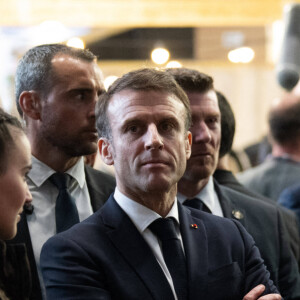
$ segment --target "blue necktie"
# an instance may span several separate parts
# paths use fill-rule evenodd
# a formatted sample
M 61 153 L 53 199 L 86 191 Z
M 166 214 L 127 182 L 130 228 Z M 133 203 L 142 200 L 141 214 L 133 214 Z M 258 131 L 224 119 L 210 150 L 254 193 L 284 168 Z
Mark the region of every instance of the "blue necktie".
M 184 201 L 183 205 L 197 209 L 198 209 L 211 214 L 212 213 L 210 209 L 205 205 L 203 201 L 197 198 L 191 198 L 193 199 L 188 199 Z
M 172 278 L 178 300 L 187 300 L 187 274 L 185 258 L 182 247 L 181 243 L 176 234 L 174 220 L 170 218 L 159 218 L 149 225 L 149 229 L 156 235 L 161 242 L 162 246 L 162 251 L 165 262 L 170 273 Z
M 64 231 L 68 229 L 80 221 L 77 208 L 75 203 L 75 199 L 71 195 L 68 190 L 67 185 L 69 175 L 65 173 L 55 173 L 48 179 L 58 188 L 59 192 L 56 201 L 55 213 L 56 219 L 56 232 L 58 233 Z

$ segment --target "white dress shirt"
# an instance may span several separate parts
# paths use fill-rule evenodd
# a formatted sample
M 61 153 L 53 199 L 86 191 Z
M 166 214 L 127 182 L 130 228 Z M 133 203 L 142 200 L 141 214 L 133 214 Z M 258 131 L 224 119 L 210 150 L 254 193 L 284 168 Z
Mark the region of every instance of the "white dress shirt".
M 210 176 L 209 180 L 205 187 L 194 197 L 192 198 L 197 198 L 202 200 L 205 205 L 209 208 L 213 215 L 216 215 L 222 217 L 224 216 L 223 213 L 217 194 L 214 188 L 213 178 L 214 177 Z M 177 197 L 178 201 L 183 204 L 183 203 L 188 197 L 179 193 L 178 192 Z
M 114 195 L 115 200 L 131 220 L 152 250 L 167 279 L 169 283 L 175 298 L 177 300 L 177 296 L 175 290 L 172 278 L 164 260 L 160 242 L 157 238 L 151 231 L 148 227 L 152 222 L 161 217 L 160 215 L 146 207 L 134 201 L 122 194 L 116 187 Z M 179 222 L 177 200 L 176 198 L 170 211 L 166 217 L 173 217 L 176 221 L 177 226 L 176 227 L 177 235 L 181 242 L 182 248 L 183 248 L 182 240 L 179 227 Z
M 32 194 L 34 210 L 32 215 L 27 215 L 27 220 L 35 259 L 42 287 L 43 297 L 45 297 L 45 293 L 40 270 L 40 254 L 43 244 L 51 237 L 56 234 L 55 211 L 55 205 L 58 194 L 58 190 L 56 186 L 51 183 L 48 179 L 55 171 L 33 156 L 32 157 L 32 168 L 29 173 L 27 180 L 30 192 Z M 80 221 L 84 220 L 93 213 L 85 177 L 83 156 L 75 165 L 66 172 L 68 174 L 72 177 L 71 183 L 69 190 L 75 200 L 79 215 Z

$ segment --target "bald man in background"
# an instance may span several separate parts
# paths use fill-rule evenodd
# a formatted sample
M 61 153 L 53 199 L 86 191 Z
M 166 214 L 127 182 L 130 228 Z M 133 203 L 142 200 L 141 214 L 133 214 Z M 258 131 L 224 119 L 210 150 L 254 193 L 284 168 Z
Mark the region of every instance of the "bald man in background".
M 286 93 L 280 98 L 274 101 L 270 109 L 268 119 L 270 140 L 272 145 L 272 152 L 271 156 L 258 166 L 247 170 L 237 175 L 238 180 L 249 189 L 271 199 L 276 202 L 284 189 L 299 182 L 300 176 L 300 96 L 290 93 Z

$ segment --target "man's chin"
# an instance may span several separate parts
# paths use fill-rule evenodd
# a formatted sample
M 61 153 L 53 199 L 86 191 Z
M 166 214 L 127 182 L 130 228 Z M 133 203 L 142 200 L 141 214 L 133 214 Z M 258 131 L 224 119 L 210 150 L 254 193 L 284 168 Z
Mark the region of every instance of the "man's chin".
M 167 192 L 169 191 L 171 186 L 174 184 L 170 179 L 171 178 L 158 177 L 151 180 L 147 180 L 144 184 L 145 190 L 148 192 L 162 193 Z
M 183 177 L 184 178 L 190 181 L 200 180 L 205 179 L 209 177 L 213 174 L 213 169 L 212 167 L 196 166 L 190 166 L 192 167 L 187 167 L 187 169 Z
M 89 143 L 84 145 L 82 144 L 78 144 L 77 146 L 65 148 L 65 153 L 66 153 L 71 156 L 76 157 L 82 156 L 89 155 L 96 153 L 97 149 L 97 143 Z

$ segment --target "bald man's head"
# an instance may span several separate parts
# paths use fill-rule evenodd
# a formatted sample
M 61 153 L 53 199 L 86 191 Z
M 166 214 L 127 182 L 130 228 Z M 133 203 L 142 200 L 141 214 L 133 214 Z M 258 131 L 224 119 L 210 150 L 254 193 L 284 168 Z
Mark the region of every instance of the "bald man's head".
M 289 93 L 285 93 L 280 99 L 275 99 L 271 107 L 269 114 L 268 121 L 270 130 L 270 134 L 273 141 L 281 145 L 289 144 L 300 141 L 300 97 L 297 95 Z

